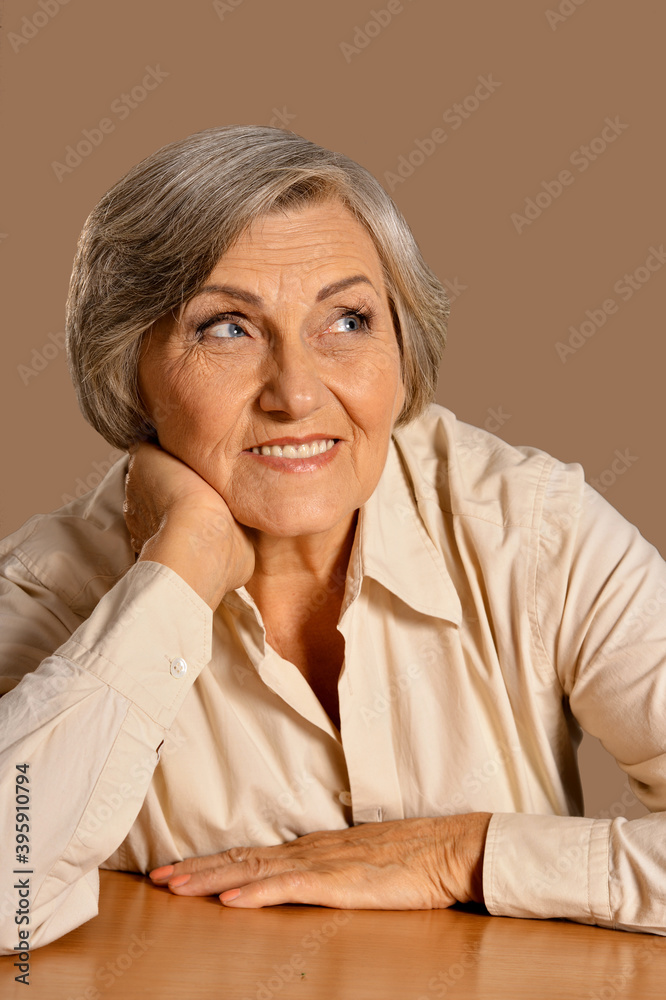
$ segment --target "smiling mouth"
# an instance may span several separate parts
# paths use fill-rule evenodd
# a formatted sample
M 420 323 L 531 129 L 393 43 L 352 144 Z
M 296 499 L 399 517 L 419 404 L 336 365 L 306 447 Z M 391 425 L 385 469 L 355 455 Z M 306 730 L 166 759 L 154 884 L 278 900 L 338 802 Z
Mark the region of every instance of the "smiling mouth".
M 305 459 L 315 457 L 325 453 L 333 448 L 338 439 L 328 438 L 324 438 L 298 444 L 287 443 L 282 445 L 274 444 L 267 444 L 253 447 L 247 450 L 253 454 L 294 459 Z

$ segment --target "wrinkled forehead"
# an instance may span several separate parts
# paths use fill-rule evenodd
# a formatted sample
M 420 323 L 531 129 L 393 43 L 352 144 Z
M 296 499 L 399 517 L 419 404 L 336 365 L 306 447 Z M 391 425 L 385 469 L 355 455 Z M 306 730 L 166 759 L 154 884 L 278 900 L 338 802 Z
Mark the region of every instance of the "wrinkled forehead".
M 219 259 L 193 298 L 209 293 L 223 293 L 227 290 L 250 305 L 260 307 L 266 299 L 286 299 L 295 297 L 313 302 L 320 301 L 336 291 L 353 288 L 372 294 L 386 305 L 388 301 L 384 268 L 371 236 L 344 206 L 329 204 L 286 213 L 282 211 L 263 216 L 253 222 Z
M 233 243 L 217 262 L 214 271 L 233 267 L 252 266 L 256 268 L 285 267 L 296 271 L 300 266 L 305 271 L 312 268 L 334 267 L 354 261 L 380 273 L 382 269 L 380 258 L 371 235 L 363 224 L 337 199 L 311 205 L 307 204 L 291 210 L 278 209 L 258 217 L 240 232 Z

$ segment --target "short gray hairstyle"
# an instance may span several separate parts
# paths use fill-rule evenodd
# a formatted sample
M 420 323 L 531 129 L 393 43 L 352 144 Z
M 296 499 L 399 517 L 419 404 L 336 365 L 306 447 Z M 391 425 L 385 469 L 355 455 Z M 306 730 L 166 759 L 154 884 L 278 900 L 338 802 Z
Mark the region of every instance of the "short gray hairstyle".
M 80 407 L 87 421 L 113 446 L 124 450 L 139 440 L 157 440 L 157 432 L 138 390 L 138 361 L 143 336 L 158 319 L 180 308 L 201 289 L 220 258 L 255 219 L 271 212 L 295 209 L 336 197 L 369 232 L 379 255 L 400 353 L 405 402 L 394 426 L 402 426 L 422 413 L 434 397 L 450 308 L 444 287 L 424 261 L 410 228 L 391 198 L 369 171 L 343 154 L 322 147 L 290 131 L 266 126 L 230 125 L 205 130 L 164 146 L 137 164 L 106 193 L 88 217 L 78 241 L 66 306 L 66 339 L 69 367 Z

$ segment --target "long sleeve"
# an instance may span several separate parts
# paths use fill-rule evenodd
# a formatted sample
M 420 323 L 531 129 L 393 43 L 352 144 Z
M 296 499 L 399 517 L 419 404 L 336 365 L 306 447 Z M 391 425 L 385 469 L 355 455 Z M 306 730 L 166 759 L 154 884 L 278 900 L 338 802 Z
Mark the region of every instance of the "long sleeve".
M 538 563 L 526 604 L 533 625 L 535 671 L 556 671 L 572 724 L 597 737 L 629 777 L 630 788 L 651 814 L 634 820 L 496 813 L 491 820 L 486 846 L 483 877 L 486 904 L 491 914 L 524 917 L 560 917 L 604 927 L 666 935 L 666 564 L 656 549 L 597 492 L 583 481 L 581 466 L 555 463 L 544 499 L 539 528 Z
M 192 685 L 211 656 L 212 611 L 174 571 L 154 562 L 137 562 L 99 601 L 88 618 L 76 627 L 76 615 L 24 566 L 18 574 L 13 556 L 7 561 L 0 585 L 0 650 L 5 687 L 23 677 L 0 701 L 0 842 L 3 846 L 0 868 L 0 954 L 11 954 L 18 940 L 15 914 L 19 898 L 16 883 L 30 872 L 30 948 L 44 946 L 98 913 L 98 868 L 123 842 L 140 809 L 159 758 L 159 747 Z M 22 772 L 30 779 L 19 788 L 29 794 L 29 863 L 16 861 L 16 775 Z

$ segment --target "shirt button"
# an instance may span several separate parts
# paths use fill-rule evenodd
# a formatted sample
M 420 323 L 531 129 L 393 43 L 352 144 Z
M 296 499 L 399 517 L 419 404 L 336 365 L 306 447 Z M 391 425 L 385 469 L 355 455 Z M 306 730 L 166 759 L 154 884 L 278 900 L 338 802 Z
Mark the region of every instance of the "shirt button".
M 172 659 L 170 666 L 170 672 L 173 677 L 178 678 L 184 676 L 187 671 L 187 662 L 181 657 Z
M 351 795 L 349 791 L 341 791 L 338 796 L 339 800 L 343 805 L 348 806 L 352 806 L 352 799 Z

